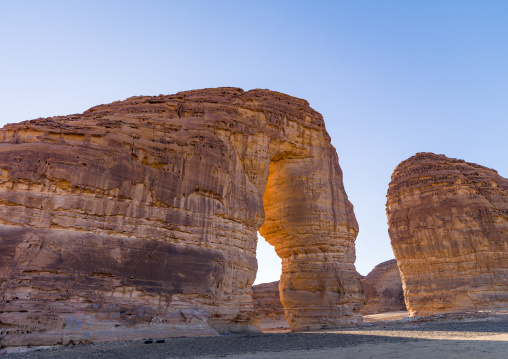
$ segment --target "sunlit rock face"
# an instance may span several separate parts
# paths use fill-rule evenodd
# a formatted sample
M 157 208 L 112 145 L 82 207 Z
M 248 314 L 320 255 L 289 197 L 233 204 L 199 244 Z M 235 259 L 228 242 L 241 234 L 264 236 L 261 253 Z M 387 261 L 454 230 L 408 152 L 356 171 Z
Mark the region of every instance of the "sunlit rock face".
M 407 307 L 411 315 L 426 315 L 436 313 L 498 308 L 508 306 L 508 180 L 502 177 L 494 170 L 475 164 L 431 153 L 419 153 L 397 166 L 392 176 L 387 197 L 387 213 L 391 242 L 402 276 Z
M 0 132 L 0 345 L 40 345 L 166 337 L 182 335 L 210 335 L 231 331 L 256 331 L 259 321 L 253 309 L 251 287 L 258 269 L 255 254 L 258 229 L 275 248 L 283 263 L 281 283 L 282 299 L 288 320 L 294 331 L 343 325 L 361 321 L 358 309 L 363 299 L 360 281 L 354 269 L 354 242 L 358 229 L 352 207 L 344 191 L 338 159 L 325 128 L 322 116 L 310 108 L 306 101 L 268 90 L 245 91 L 235 88 L 219 88 L 184 92 L 169 96 L 137 97 L 92 108 L 82 114 L 36 120 L 5 126 Z
M 371 314 L 396 311 L 406 310 L 400 273 L 395 259 L 393 259 L 379 264 L 366 276 L 362 278 L 362 284 L 367 297 L 367 301 L 361 310 L 362 314 Z

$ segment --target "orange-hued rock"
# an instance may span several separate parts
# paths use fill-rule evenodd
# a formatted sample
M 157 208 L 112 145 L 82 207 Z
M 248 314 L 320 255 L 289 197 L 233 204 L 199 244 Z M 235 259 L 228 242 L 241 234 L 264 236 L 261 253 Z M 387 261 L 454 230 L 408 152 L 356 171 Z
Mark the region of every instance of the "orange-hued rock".
M 267 90 L 244 91 L 237 88 L 217 88 L 191 91 L 165 96 L 140 96 L 92 108 L 82 114 L 34 120 L 5 126 L 0 132 L 0 345 L 41 345 L 90 341 L 94 342 L 180 335 L 208 335 L 228 331 L 258 330 L 259 321 L 253 308 L 251 286 L 258 268 L 255 254 L 258 228 L 275 248 L 283 263 L 281 291 L 287 317 L 293 330 L 311 329 L 353 323 L 361 320 L 358 309 L 362 301 L 361 285 L 354 268 L 354 242 L 359 228 L 343 187 L 341 170 L 322 117 L 303 100 Z
M 402 285 L 400 274 L 396 260 L 394 259 L 379 264 L 366 276 L 362 278 L 362 284 L 367 297 L 367 301 L 361 310 L 362 314 L 370 314 L 406 310 Z
M 360 310 L 362 314 L 370 314 L 406 310 L 401 278 L 399 270 L 397 266 L 397 261 L 394 259 L 378 264 L 366 277 L 361 277 L 361 281 L 366 297 L 366 302 Z M 279 292 L 279 281 L 274 282 L 259 284 L 252 287 L 254 304 L 256 310 L 260 315 L 261 319 L 284 319 L 284 308 L 281 303 Z
M 508 306 L 508 180 L 502 177 L 494 170 L 475 164 L 431 153 L 419 153 L 397 166 L 392 176 L 387 197 L 387 213 L 391 243 L 401 272 L 406 303 L 411 315 L 426 315 L 436 313 L 489 309 Z
M 284 308 L 280 300 L 279 289 L 279 281 L 274 281 L 276 282 L 265 283 L 252 286 L 254 306 L 256 310 L 260 315 L 261 319 L 265 318 L 274 319 L 284 319 L 285 315 Z

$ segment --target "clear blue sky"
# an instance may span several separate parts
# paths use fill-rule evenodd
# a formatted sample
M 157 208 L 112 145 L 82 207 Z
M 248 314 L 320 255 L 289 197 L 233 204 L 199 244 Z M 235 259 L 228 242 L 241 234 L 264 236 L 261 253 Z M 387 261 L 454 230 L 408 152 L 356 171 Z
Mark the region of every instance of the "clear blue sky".
M 95 105 L 138 95 L 170 94 L 185 90 L 209 87 L 234 86 L 246 89 L 265 88 L 282 92 L 308 100 L 313 108 L 322 113 L 343 169 L 345 186 L 360 225 L 360 233 L 357 240 L 357 268 L 364 276 L 378 263 L 393 258 L 386 226 L 385 197 L 391 173 L 398 163 L 418 152 L 429 151 L 463 159 L 497 169 L 502 176 L 508 177 L 508 1 L 504 0 L 294 1 L 102 1 L 0 0 L 0 125 L 41 117 L 79 113 Z M 265 245 L 258 256 L 260 269 L 257 283 L 278 280 L 279 264 L 271 247 Z

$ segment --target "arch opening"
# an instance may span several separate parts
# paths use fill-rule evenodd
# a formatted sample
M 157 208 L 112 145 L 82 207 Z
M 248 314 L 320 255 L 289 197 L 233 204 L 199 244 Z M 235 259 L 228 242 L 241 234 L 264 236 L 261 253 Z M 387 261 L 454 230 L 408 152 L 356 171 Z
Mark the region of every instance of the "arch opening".
M 259 315 L 259 324 L 262 332 L 273 332 L 288 331 L 290 328 L 285 316 L 284 308 L 280 300 L 279 288 L 279 284 L 281 272 L 281 260 L 277 255 L 273 246 L 268 243 L 258 232 L 257 237 L 257 243 L 256 256 L 258 264 L 258 270 L 256 275 L 256 279 L 252 288 L 254 306 Z
M 274 247 L 267 242 L 258 232 L 257 235 L 257 241 L 256 256 L 258 263 L 258 268 L 253 286 L 266 283 L 274 282 L 280 280 L 281 270 L 282 266 L 280 257 L 276 253 Z

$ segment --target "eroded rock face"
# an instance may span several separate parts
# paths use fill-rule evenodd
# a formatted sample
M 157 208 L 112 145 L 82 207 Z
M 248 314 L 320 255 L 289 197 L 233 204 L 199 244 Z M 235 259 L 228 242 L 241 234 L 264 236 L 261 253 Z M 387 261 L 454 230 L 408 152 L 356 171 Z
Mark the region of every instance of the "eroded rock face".
M 261 318 L 278 319 L 284 319 L 285 315 L 284 308 L 280 300 L 279 287 L 279 280 L 274 282 L 266 283 L 256 285 L 252 287 L 253 295 L 253 300 L 255 309 L 259 313 Z
M 366 276 L 362 278 L 362 284 L 367 297 L 367 301 L 361 310 L 362 314 L 370 314 L 406 310 L 403 288 L 399 270 L 397 266 L 397 261 L 393 259 L 379 264 Z
M 29 121 L 5 126 L 0 132 L 0 345 L 43 345 L 60 343 L 154 338 L 181 335 L 208 335 L 225 331 L 257 330 L 258 322 L 252 304 L 251 286 L 257 270 L 255 253 L 258 228 L 274 246 L 283 263 L 282 298 L 290 325 L 297 330 L 349 324 L 360 320 L 358 308 L 362 301 L 361 285 L 354 271 L 354 242 L 358 229 L 352 207 L 344 191 L 340 167 L 321 115 L 310 108 L 306 101 L 266 90 L 244 91 L 235 87 L 182 92 L 175 95 L 151 97 L 142 96 L 95 107 L 82 114 Z
M 366 301 L 364 305 L 360 310 L 362 314 L 371 314 L 406 310 L 403 288 L 399 270 L 397 266 L 397 261 L 394 259 L 378 264 L 366 277 L 361 277 L 361 281 L 366 297 Z M 274 282 L 259 284 L 252 287 L 254 304 L 256 310 L 260 315 L 261 319 L 265 318 L 270 319 L 280 319 L 284 318 L 284 308 L 281 303 L 279 292 L 279 281 Z
M 494 170 L 475 164 L 431 153 L 420 153 L 399 164 L 393 173 L 387 196 L 387 213 L 391 242 L 402 276 L 407 307 L 411 315 L 426 315 L 436 313 L 498 308 L 508 306 L 508 180 L 502 177 Z

